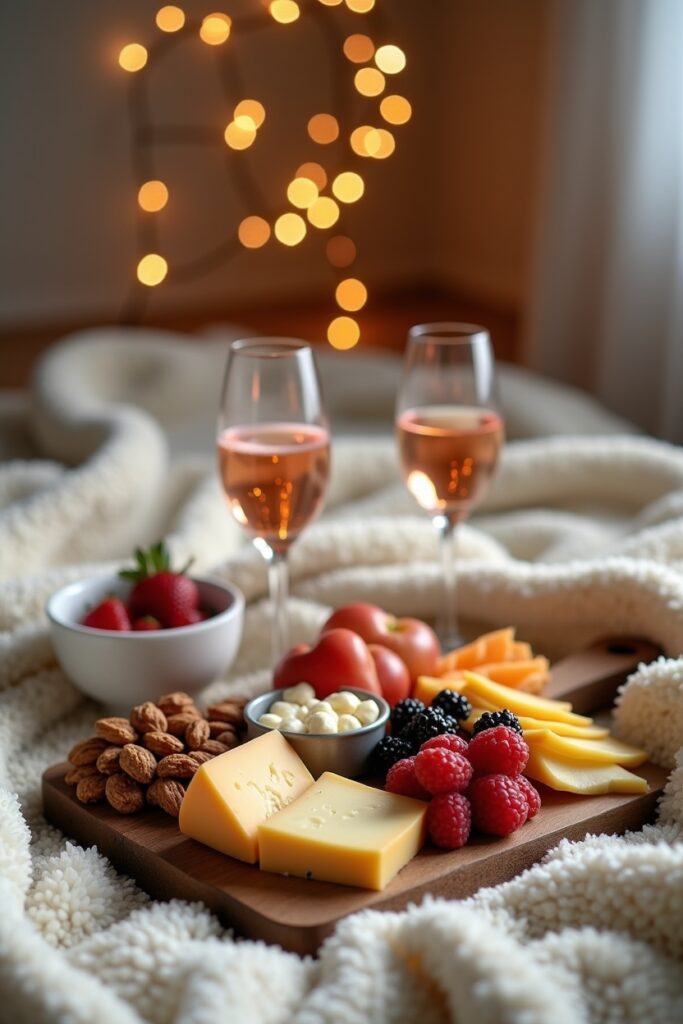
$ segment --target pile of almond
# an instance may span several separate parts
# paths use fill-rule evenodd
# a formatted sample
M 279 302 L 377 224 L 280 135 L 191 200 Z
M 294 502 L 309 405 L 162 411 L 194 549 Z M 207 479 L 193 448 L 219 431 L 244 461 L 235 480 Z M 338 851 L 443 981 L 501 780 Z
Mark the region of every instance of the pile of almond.
M 168 814 L 177 817 L 187 785 L 202 763 L 240 744 L 243 738 L 244 726 L 243 710 L 246 701 L 236 698 L 209 706 L 204 716 L 189 695 L 180 691 L 162 696 L 156 703 L 148 702 L 133 707 L 128 718 L 112 717 L 99 719 L 95 724 L 95 735 L 76 744 L 68 755 L 70 767 L 65 777 L 67 784 L 75 785 L 78 801 L 88 804 L 106 800 L 118 813 L 129 814 L 140 811 L 146 804 L 159 807 Z

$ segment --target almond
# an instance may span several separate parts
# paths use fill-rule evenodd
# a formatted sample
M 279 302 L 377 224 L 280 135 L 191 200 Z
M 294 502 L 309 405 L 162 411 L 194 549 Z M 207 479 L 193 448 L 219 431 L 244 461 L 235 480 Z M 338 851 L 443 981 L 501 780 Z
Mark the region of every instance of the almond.
M 168 777 L 175 778 L 191 778 L 195 773 L 199 767 L 198 763 L 187 754 L 179 753 L 169 755 L 161 759 L 157 765 L 157 773 L 159 777 L 164 778 Z
M 223 745 L 228 749 L 232 749 L 241 743 L 240 738 L 236 735 L 234 731 L 227 731 L 218 735 L 215 739 L 215 741 Z
M 77 784 L 76 793 L 77 799 L 84 804 L 96 803 L 104 799 L 107 780 L 105 776 L 98 773 L 81 779 Z
M 203 743 L 209 739 L 210 735 L 209 723 L 204 719 L 196 719 L 188 725 L 185 732 L 185 743 L 189 750 L 196 750 L 201 748 Z
M 118 773 L 106 778 L 105 793 L 108 802 L 118 813 L 127 814 L 138 812 L 144 805 L 144 791 L 142 786 L 128 775 L 123 773 Z
M 109 744 L 113 744 L 122 746 L 128 743 L 134 743 L 138 739 L 138 735 L 127 719 L 120 717 L 111 717 L 98 720 L 95 724 L 95 731 L 97 736 L 107 740 Z
M 119 765 L 119 759 L 121 752 L 121 747 L 115 746 L 109 746 L 101 753 L 96 762 L 98 771 L 107 776 L 114 774 L 120 770 Z
M 210 736 L 212 738 L 216 738 L 223 732 L 232 730 L 234 733 L 236 730 L 235 725 L 231 723 L 221 720 L 209 720 Z
M 194 750 L 189 752 L 188 756 L 194 760 L 200 765 L 211 759 L 215 756 L 207 752 L 200 750 Z
M 184 752 L 184 745 L 182 740 L 167 732 L 162 732 L 152 731 L 146 733 L 142 738 L 146 748 L 156 755 L 163 757 L 169 754 Z
M 72 748 L 68 755 L 68 760 L 74 765 L 78 766 L 94 764 L 101 753 L 109 745 L 106 740 L 98 736 L 81 741 Z
M 157 763 L 153 753 L 144 747 L 132 743 L 124 746 L 121 751 L 119 761 L 120 769 L 132 778 L 141 783 L 148 784 L 152 781 L 156 773 Z
M 240 698 L 226 700 L 217 704 L 212 705 L 207 708 L 207 717 L 210 719 L 219 719 L 234 725 L 241 725 L 243 722 L 243 713 L 246 701 Z
M 165 713 L 153 703 L 148 701 L 132 708 L 130 714 L 130 724 L 141 734 L 153 731 L 165 732 L 167 728 L 167 721 Z
M 200 748 L 201 751 L 209 753 L 215 756 L 225 752 L 230 749 L 227 745 L 216 740 L 209 739 L 204 742 Z
M 194 704 L 193 698 L 185 692 L 178 691 L 166 694 L 157 699 L 156 705 L 166 716 L 173 715 L 181 711 L 186 707 Z
M 68 785 L 77 785 L 81 780 L 93 775 L 99 774 L 98 769 L 95 764 L 87 764 L 89 765 L 72 766 L 65 775 L 64 780 Z
M 167 720 L 167 731 L 172 734 L 179 737 L 184 737 L 185 731 L 188 725 L 193 721 L 201 717 L 199 711 L 195 708 L 186 708 L 181 712 L 169 716 Z
M 146 794 L 147 802 L 154 806 L 158 806 L 168 814 L 174 817 L 178 817 L 185 791 L 181 782 L 172 778 L 158 778 L 148 788 Z

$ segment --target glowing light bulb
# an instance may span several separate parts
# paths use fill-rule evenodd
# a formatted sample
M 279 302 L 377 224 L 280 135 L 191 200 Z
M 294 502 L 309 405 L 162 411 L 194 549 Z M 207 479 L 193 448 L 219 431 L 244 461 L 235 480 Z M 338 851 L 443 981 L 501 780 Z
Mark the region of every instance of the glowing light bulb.
M 332 198 L 323 196 L 315 200 L 307 210 L 307 218 L 312 225 L 320 229 L 325 229 L 334 225 L 339 218 L 340 212 L 338 205 Z
M 326 255 L 329 263 L 338 268 L 344 268 L 349 266 L 356 260 L 356 247 L 353 241 L 348 236 L 340 235 L 334 235 L 326 242 Z
M 162 31 L 172 33 L 180 30 L 185 25 L 185 13 L 181 8 L 173 5 L 166 5 L 158 10 L 156 17 L 156 25 Z
M 256 100 L 250 99 L 246 99 L 239 102 L 234 110 L 234 119 L 236 123 L 240 123 L 239 119 L 243 117 L 247 117 L 251 119 L 254 128 L 259 129 L 265 120 L 266 112 L 263 104 Z
M 355 278 L 347 278 L 340 282 L 336 289 L 335 296 L 337 303 L 342 309 L 354 312 L 360 310 L 366 303 L 368 295 L 366 286 L 359 280 Z
M 168 189 L 164 182 L 160 180 L 150 180 L 142 184 L 138 192 L 138 202 L 141 208 L 148 212 L 158 212 L 166 206 L 168 199 Z
M 380 70 L 387 74 L 396 74 L 402 71 L 406 65 L 406 56 L 401 48 L 392 44 L 379 46 L 375 54 L 375 62 Z
M 224 133 L 224 138 L 227 145 L 234 150 L 243 150 L 251 146 L 256 137 L 256 130 L 251 119 L 243 116 L 241 125 L 234 121 L 230 122 L 227 126 Z
M 220 12 L 216 12 L 206 16 L 203 20 L 199 30 L 199 35 L 202 41 L 208 45 L 220 45 L 226 41 L 230 36 L 232 20 L 229 16 Z
M 136 43 L 132 43 L 124 46 L 119 53 L 118 61 L 121 68 L 129 72 L 136 72 L 140 70 L 146 65 L 148 58 L 148 53 L 146 49 L 143 45 Z
M 308 123 L 308 133 L 312 140 L 317 143 L 323 145 L 332 143 L 338 138 L 339 132 L 339 126 L 335 117 L 329 114 L 324 113 L 320 113 L 311 117 Z
M 158 254 L 150 253 L 141 258 L 137 266 L 137 277 L 140 282 L 149 287 L 154 287 L 161 283 L 166 277 L 168 270 L 168 265 L 166 260 Z
M 289 246 L 294 246 L 300 243 L 306 235 L 306 224 L 302 217 L 298 214 L 290 212 L 281 215 L 276 221 L 274 227 L 274 232 L 277 239 L 283 244 Z
M 306 162 L 299 166 L 296 172 L 296 177 L 302 177 L 307 178 L 315 183 L 319 190 L 324 189 L 327 183 L 327 175 L 324 169 L 319 163 L 313 162 Z
M 375 6 L 375 0 L 345 0 L 347 8 L 355 13 L 367 13 Z
M 343 45 L 343 51 L 348 60 L 354 63 L 365 63 L 371 60 L 375 51 L 375 47 L 373 42 L 367 35 L 361 34 L 353 34 L 346 39 Z
M 266 244 L 269 239 L 271 234 L 271 230 L 270 226 L 266 220 L 258 216 L 248 216 L 242 220 L 238 228 L 238 237 L 241 243 L 245 248 L 256 249 L 261 247 Z
M 327 330 L 327 339 L 331 346 L 339 350 L 347 350 L 353 347 L 358 343 L 360 336 L 360 329 L 358 323 L 352 318 L 348 316 L 339 316 L 331 321 Z
M 305 177 L 297 177 L 289 183 L 287 191 L 287 196 L 292 205 L 302 209 L 310 207 L 318 198 L 318 188 L 314 181 Z
M 360 94 L 369 97 L 377 96 L 384 90 L 385 84 L 385 78 L 383 74 L 375 68 L 367 67 L 358 70 L 354 77 L 354 83 L 357 90 Z
M 408 100 L 402 96 L 397 94 L 393 94 L 384 97 L 380 104 L 380 112 L 385 121 L 391 124 L 398 125 L 404 124 L 410 120 L 412 113 L 412 107 Z
M 364 182 L 361 176 L 355 172 L 341 172 L 334 180 L 332 184 L 332 192 L 339 201 L 347 203 L 353 203 L 360 199 L 364 193 Z
M 283 24 L 288 24 L 297 20 L 300 15 L 300 9 L 298 4 L 293 0 L 271 0 L 269 7 L 269 11 L 274 20 Z

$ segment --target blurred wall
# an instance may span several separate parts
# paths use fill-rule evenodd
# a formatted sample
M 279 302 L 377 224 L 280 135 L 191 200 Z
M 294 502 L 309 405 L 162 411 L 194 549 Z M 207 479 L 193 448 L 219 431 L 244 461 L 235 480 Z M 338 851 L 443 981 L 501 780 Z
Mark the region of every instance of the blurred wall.
M 348 212 L 348 227 L 358 246 L 357 274 L 381 289 L 438 284 L 515 308 L 524 300 L 538 133 L 539 77 L 545 38 L 544 0 L 378 0 L 389 26 L 389 36 L 408 52 L 408 68 L 391 85 L 412 100 L 415 118 L 397 131 L 397 152 L 387 161 L 363 161 L 367 197 Z M 3 4 L 0 11 L 0 121 L 5 152 L 0 165 L 2 244 L 0 263 L 0 327 L 117 320 L 128 292 L 135 268 L 135 183 L 132 172 L 127 101 L 128 76 L 116 64 L 123 43 L 153 37 L 156 4 L 146 0 L 71 0 L 66 4 L 24 0 L 19 4 Z M 246 40 L 229 39 L 250 93 L 265 102 L 269 114 L 257 146 L 239 156 L 251 162 L 268 196 L 281 195 L 298 163 L 328 155 L 306 137 L 305 125 L 310 114 L 331 108 L 331 76 L 318 27 L 303 18 L 291 26 L 276 25 Z M 293 252 L 274 242 L 192 282 L 173 284 L 172 277 L 151 296 L 150 316 L 226 309 L 246 302 L 329 295 L 334 277 L 324 258 L 324 233 L 314 232 Z M 158 153 L 157 174 L 169 183 L 172 198 L 162 214 L 163 248 L 172 268 L 233 233 L 242 215 L 261 211 L 243 208 L 225 175 L 224 150 L 173 145 Z M 155 70 L 152 104 L 160 121 L 175 119 L 223 128 L 232 115 L 217 85 L 214 49 L 192 38 Z M 343 8 L 324 8 L 352 31 L 363 31 L 365 19 Z M 362 123 L 376 102 L 357 98 L 352 123 Z M 182 6 L 197 18 L 214 8 L 191 0 Z M 225 0 L 226 11 L 257 5 L 261 0 Z

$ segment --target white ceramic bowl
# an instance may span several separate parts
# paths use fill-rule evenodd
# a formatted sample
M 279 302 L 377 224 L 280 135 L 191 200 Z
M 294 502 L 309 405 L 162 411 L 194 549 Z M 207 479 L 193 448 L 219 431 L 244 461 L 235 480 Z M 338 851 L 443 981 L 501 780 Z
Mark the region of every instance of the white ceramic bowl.
M 89 610 L 110 594 L 115 594 L 126 600 L 133 584 L 114 576 L 106 576 L 66 585 L 51 596 L 46 605 L 55 652 L 62 668 L 80 690 L 106 705 L 107 710 L 128 714 L 131 706 L 175 690 L 197 692 L 226 670 L 234 660 L 241 639 L 244 611 L 244 597 L 236 587 L 225 583 L 193 577 L 199 589 L 201 604 L 217 612 L 211 618 L 189 626 L 145 632 L 100 630 L 82 626 L 80 622 Z

